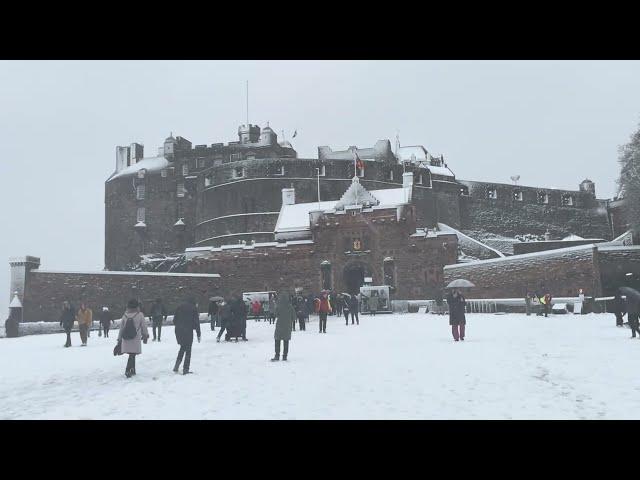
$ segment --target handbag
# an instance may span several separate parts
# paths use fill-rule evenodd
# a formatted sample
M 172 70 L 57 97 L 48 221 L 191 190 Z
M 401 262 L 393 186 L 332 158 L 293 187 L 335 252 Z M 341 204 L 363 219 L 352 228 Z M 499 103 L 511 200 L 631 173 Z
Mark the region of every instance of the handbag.
M 122 344 L 121 340 L 118 340 L 118 341 L 115 347 L 114 346 L 113 355 L 115 356 L 122 355 L 122 351 L 121 348 Z

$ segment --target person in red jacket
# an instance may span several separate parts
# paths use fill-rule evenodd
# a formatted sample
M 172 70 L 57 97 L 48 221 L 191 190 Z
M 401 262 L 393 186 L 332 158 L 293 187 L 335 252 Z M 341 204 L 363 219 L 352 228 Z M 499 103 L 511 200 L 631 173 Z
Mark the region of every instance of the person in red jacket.
M 252 310 L 252 314 L 254 315 L 255 319 L 255 321 L 260 321 L 260 314 L 262 309 L 261 304 L 257 299 L 252 302 L 251 306 Z
M 327 316 L 330 311 L 331 313 L 331 304 L 329 300 L 328 293 L 325 291 L 323 291 L 320 297 L 316 299 L 315 303 L 316 305 L 316 311 L 319 315 L 319 333 L 326 333 Z

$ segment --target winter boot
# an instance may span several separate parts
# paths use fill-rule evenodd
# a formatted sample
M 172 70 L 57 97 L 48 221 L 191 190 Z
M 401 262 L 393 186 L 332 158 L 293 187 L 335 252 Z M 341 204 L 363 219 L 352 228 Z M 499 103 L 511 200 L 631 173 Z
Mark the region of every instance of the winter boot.
M 282 360 L 285 361 L 287 361 L 287 356 L 285 355 L 284 354 Z
M 276 362 L 274 361 L 279 361 L 280 359 L 279 355 L 277 354 L 269 361 Z
M 176 362 L 174 367 L 173 372 L 178 373 L 180 364 L 180 362 Z

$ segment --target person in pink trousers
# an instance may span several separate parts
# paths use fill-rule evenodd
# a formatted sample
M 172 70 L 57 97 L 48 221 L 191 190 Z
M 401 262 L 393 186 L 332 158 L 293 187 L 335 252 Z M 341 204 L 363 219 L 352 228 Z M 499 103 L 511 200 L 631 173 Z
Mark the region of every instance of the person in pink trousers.
M 465 317 L 465 297 L 457 290 L 455 289 L 447 295 L 447 302 L 449 306 L 449 322 L 452 327 L 452 332 L 454 340 L 457 341 L 461 340 L 464 341 L 466 320 Z

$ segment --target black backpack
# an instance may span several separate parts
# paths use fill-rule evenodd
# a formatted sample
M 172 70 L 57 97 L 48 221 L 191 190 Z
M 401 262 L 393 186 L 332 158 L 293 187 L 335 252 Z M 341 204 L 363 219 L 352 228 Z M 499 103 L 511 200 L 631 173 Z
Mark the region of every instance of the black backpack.
M 126 323 L 123 331 L 122 338 L 126 340 L 130 340 L 135 338 L 137 335 L 137 329 L 136 329 L 134 324 L 133 317 L 126 317 Z

